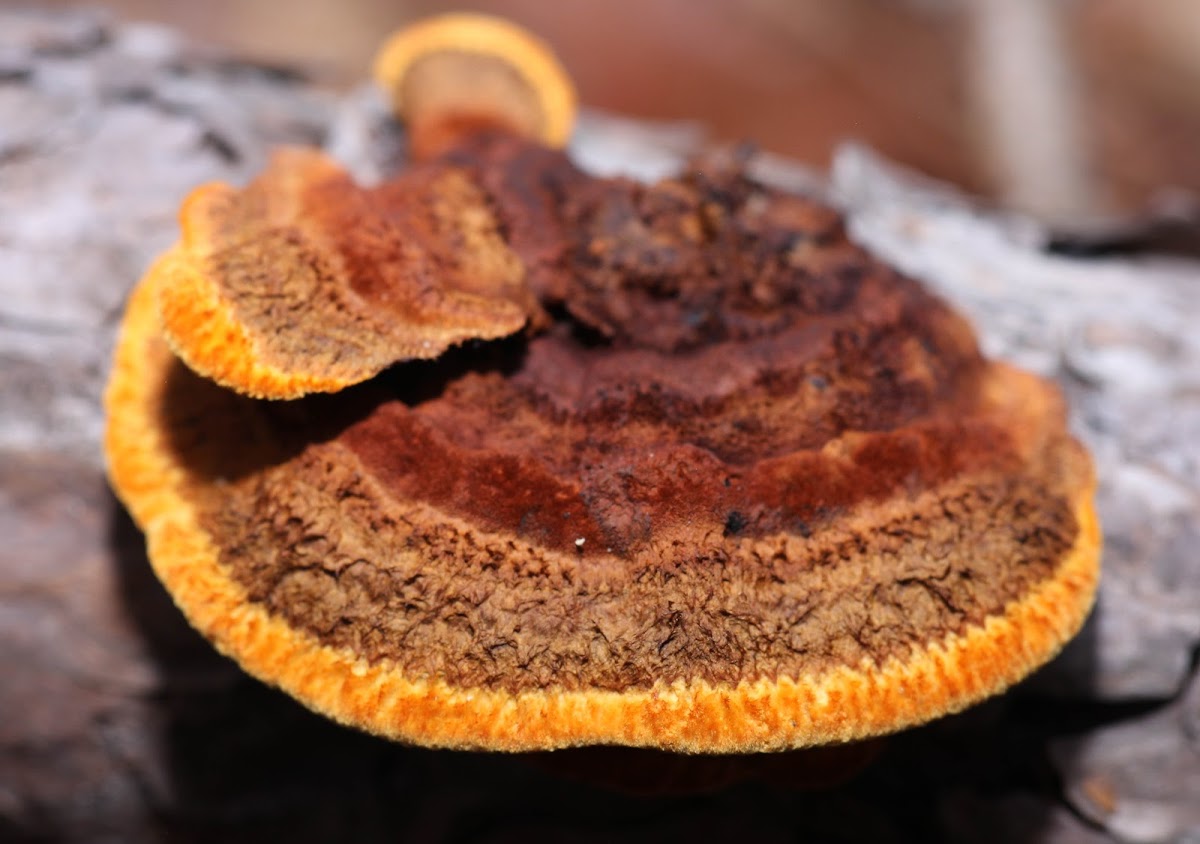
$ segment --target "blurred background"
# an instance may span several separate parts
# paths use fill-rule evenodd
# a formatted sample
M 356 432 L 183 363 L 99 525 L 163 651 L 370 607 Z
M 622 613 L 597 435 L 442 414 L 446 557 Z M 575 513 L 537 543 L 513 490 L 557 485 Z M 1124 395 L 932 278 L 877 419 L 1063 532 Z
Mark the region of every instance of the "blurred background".
M 373 50 L 389 30 L 424 15 L 464 7 L 508 16 L 542 34 L 559 51 L 588 105 L 648 118 L 691 118 L 710 126 L 717 138 L 754 139 L 763 147 L 824 168 L 836 143 L 848 138 L 864 141 L 895 160 L 993 199 L 1056 220 L 1093 220 L 1143 210 L 1170 189 L 1200 190 L 1200 3 L 1195 0 L 610 0 L 603 2 L 520 0 L 450 3 L 439 0 L 294 0 L 286 4 L 261 0 L 105 0 L 122 17 L 166 22 L 193 36 L 256 59 L 293 66 L 333 85 L 349 85 L 365 78 Z

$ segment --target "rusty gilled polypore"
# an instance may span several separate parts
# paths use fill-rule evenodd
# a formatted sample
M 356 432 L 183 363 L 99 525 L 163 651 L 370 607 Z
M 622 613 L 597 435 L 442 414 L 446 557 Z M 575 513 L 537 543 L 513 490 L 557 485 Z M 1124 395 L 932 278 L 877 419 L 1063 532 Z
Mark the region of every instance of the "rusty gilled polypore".
M 193 623 L 242 665 L 327 715 L 386 736 L 428 745 L 513 750 L 610 743 L 709 753 L 778 750 L 875 736 L 956 711 L 1011 684 L 1051 657 L 1082 623 L 1095 593 L 1099 544 L 1089 457 L 1065 429 L 1061 397 L 1048 382 L 981 356 L 970 327 L 942 301 L 849 242 L 834 211 L 754 182 L 734 162 L 651 185 L 585 176 L 565 156 L 503 132 L 481 133 L 375 189 L 360 189 L 317 153 L 288 153 L 246 190 L 203 196 L 185 208 L 183 243 L 142 282 L 129 306 L 108 394 L 108 450 L 114 485 L 147 535 L 154 566 Z M 221 339 L 205 318 L 240 336 L 241 363 L 344 390 L 287 401 L 259 401 L 196 375 L 173 355 L 162 333 Z M 209 309 L 176 306 L 189 284 L 206 292 Z

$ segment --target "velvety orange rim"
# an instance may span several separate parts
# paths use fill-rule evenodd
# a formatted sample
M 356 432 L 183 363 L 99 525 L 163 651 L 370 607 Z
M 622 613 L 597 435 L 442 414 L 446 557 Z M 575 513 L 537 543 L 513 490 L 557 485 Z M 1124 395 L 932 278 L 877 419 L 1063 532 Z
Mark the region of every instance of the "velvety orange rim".
M 503 19 L 482 14 L 454 13 L 429 18 L 399 30 L 388 39 L 377 53 L 374 64 L 374 77 L 393 97 L 410 67 L 424 56 L 443 51 L 460 51 L 495 57 L 504 61 L 523 79 L 539 100 L 544 121 L 540 140 L 548 146 L 561 147 L 565 145 L 573 128 L 576 106 L 576 97 L 572 83 L 551 49 L 544 42 L 523 29 Z
M 181 241 L 157 259 L 148 272 L 148 281 L 156 286 L 164 336 L 175 353 L 196 373 L 253 398 L 290 399 L 316 392 L 335 392 L 371 376 L 348 379 L 282 369 L 264 362 L 261 350 L 217 285 L 202 269 L 203 261 L 218 239 L 211 227 L 213 212 L 206 207 L 220 204 L 238 191 L 226 183 L 215 182 L 199 186 L 188 195 L 180 210 Z M 283 169 L 298 173 L 317 167 L 332 175 L 341 175 L 341 169 L 332 159 L 312 149 L 285 147 L 275 152 L 272 168 L 283 162 Z
M 278 686 L 326 717 L 393 739 L 436 747 L 521 751 L 594 744 L 645 746 L 685 752 L 728 753 L 780 750 L 855 740 L 899 730 L 962 709 L 1013 684 L 1050 659 L 1080 628 L 1093 602 L 1099 575 L 1100 532 L 1094 510 L 1092 485 L 1081 490 L 1075 504 L 1081 533 L 1053 578 L 981 625 L 912 651 L 907 658 L 834 669 L 815 677 L 713 686 L 704 682 L 682 683 L 629 692 L 547 690 L 513 695 L 489 689 L 452 687 L 442 682 L 411 679 L 387 663 L 370 664 L 348 651 L 328 647 L 248 601 L 244 589 L 224 572 L 216 550 L 183 494 L 184 470 L 172 461 L 154 419 L 163 379 L 148 377 L 146 345 L 160 333 L 151 276 L 133 293 L 122 328 L 107 396 L 106 450 L 113 486 L 146 534 L 151 564 L 191 623 L 254 676 Z
M 148 273 L 159 291 L 159 304 L 165 338 L 174 352 L 194 371 L 222 385 L 254 398 L 290 399 L 316 392 L 336 392 L 368 377 L 349 379 L 283 370 L 263 362 L 260 350 L 216 285 L 187 258 L 181 246 L 177 246 L 158 259 Z

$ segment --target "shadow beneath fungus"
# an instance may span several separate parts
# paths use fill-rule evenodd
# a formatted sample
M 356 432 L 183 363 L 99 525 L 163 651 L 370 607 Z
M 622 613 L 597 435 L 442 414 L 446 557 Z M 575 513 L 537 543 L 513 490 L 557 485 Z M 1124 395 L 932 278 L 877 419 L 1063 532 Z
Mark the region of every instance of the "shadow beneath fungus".
M 387 396 L 401 402 L 410 409 L 443 395 L 447 387 L 467 374 L 486 375 L 490 373 L 508 377 L 520 371 L 528 354 L 528 338 L 521 334 L 491 341 L 469 340 L 448 350 L 434 360 L 415 360 L 398 363 L 387 369 L 370 382 L 354 389 L 365 391 L 371 389 L 386 391 Z M 338 394 L 339 398 L 348 394 L 344 392 Z
M 295 456 L 303 447 L 303 441 L 279 437 L 279 427 L 270 423 L 275 411 L 272 403 L 245 397 L 197 375 L 174 357 L 167 372 L 160 413 L 165 423 L 159 429 L 166 432 L 168 448 L 193 475 L 206 481 L 217 480 L 234 481 L 252 475 Z
M 372 383 L 350 388 L 334 396 L 317 394 L 290 401 L 260 400 L 241 395 L 195 374 L 176 358 L 170 363 L 160 411 L 165 422 L 160 429 L 166 432 L 169 449 L 190 476 L 206 484 L 214 481 L 231 483 L 260 474 L 300 455 L 307 446 L 335 439 L 343 430 L 367 415 L 389 396 Z
M 884 746 L 883 740 L 869 740 L 845 744 L 778 753 L 714 755 L 687 755 L 648 749 L 607 746 L 584 747 L 553 752 L 528 753 L 521 756 L 552 774 L 595 786 L 636 796 L 661 797 L 716 793 L 742 782 L 756 782 L 792 790 L 829 790 L 849 782 L 877 759 Z
M 755 842 L 972 842 L 1039 841 L 1044 819 L 1033 808 L 1014 821 L 1004 801 L 1028 798 L 1030 807 L 1051 806 L 1060 788 L 1045 752 L 1047 740 L 1062 731 L 1063 710 L 1054 718 L 1020 689 L 969 711 L 861 748 L 864 756 L 878 756 L 841 785 L 819 788 L 820 777 L 795 777 L 803 752 L 763 757 L 746 779 L 742 759 L 695 757 L 611 748 L 514 755 L 427 750 L 395 744 L 337 725 L 247 675 L 214 651 L 187 623 L 153 575 L 136 528 L 114 500 L 109 539 L 125 605 L 161 680 L 154 697 L 161 771 L 146 772 L 146 779 L 164 779 L 167 786 L 150 798 L 151 837 L 180 842 L 220 840 L 224 842 L 425 841 L 660 841 L 666 838 L 754 837 Z
M 335 440 L 346 429 L 367 417 L 381 404 L 396 400 L 411 408 L 441 395 L 449 384 L 467 374 L 493 372 L 508 375 L 519 370 L 526 351 L 524 337 L 487 342 L 471 340 L 432 361 L 410 361 L 395 365 L 371 380 L 333 394 L 315 394 L 289 401 L 260 400 L 238 394 L 196 374 L 176 358 L 171 362 L 161 405 L 170 449 L 191 474 L 202 480 L 237 481 L 297 457 L 308 445 Z

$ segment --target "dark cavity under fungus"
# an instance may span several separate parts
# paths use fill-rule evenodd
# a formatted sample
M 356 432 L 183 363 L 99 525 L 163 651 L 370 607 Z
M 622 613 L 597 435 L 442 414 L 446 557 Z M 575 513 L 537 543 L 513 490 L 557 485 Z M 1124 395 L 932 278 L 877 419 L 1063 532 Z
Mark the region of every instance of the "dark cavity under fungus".
M 395 662 L 413 676 L 516 692 L 547 687 L 620 689 L 702 679 L 718 684 L 791 675 L 894 656 L 984 620 L 1051 574 L 1077 533 L 1068 495 L 1087 466 L 1080 449 L 1062 432 L 1039 433 L 1036 447 L 1026 448 L 982 390 L 992 373 L 967 325 L 942 302 L 848 242 L 837 214 L 811 201 L 759 186 L 728 160 L 653 186 L 582 175 L 563 156 L 514 138 L 494 134 L 453 152 L 443 164 L 465 169 L 485 193 L 508 245 L 521 259 L 541 309 L 518 337 L 462 345 L 434 361 L 402 364 L 347 392 L 280 404 L 236 397 L 178 370 L 168 401 L 179 454 L 211 480 L 188 487 L 227 567 L 253 598 L 328 644 Z M 213 445 L 215 424 L 239 431 L 236 451 L 223 455 Z

